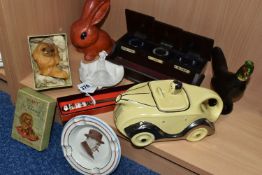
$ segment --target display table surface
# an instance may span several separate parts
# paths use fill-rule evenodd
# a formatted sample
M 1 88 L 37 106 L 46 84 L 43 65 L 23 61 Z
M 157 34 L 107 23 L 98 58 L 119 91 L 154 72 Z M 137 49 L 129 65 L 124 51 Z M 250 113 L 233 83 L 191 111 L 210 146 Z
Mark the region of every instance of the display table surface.
M 262 170 L 262 122 L 261 99 L 258 100 L 257 106 L 250 104 L 248 98 L 248 93 L 241 100 L 235 103 L 233 112 L 225 116 L 221 116 L 215 124 L 216 130 L 215 134 L 199 142 L 189 142 L 184 140 L 174 141 L 156 142 L 143 149 L 134 148 L 129 141 L 124 138 L 121 134 L 117 132 L 113 121 L 112 112 L 96 115 L 110 125 L 117 133 L 120 139 L 122 150 L 122 154 L 148 167 L 149 168 L 162 174 L 235 174 L 242 175 L 253 174 L 261 174 Z M 54 98 L 80 93 L 75 86 L 79 83 L 78 68 L 82 54 L 77 53 L 70 45 L 70 61 L 74 87 L 69 88 L 49 90 L 42 92 Z M 33 76 L 32 74 L 24 78 L 20 83 L 24 86 L 34 87 Z M 210 80 L 210 76 L 207 76 L 202 85 L 208 87 Z M 210 66 L 209 64 L 207 70 L 207 75 L 211 75 Z

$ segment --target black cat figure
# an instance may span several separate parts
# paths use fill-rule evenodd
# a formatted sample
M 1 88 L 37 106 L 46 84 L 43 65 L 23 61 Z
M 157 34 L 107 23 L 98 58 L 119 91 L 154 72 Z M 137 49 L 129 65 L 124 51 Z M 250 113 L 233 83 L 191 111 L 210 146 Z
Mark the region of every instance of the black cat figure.
M 222 114 L 228 114 L 232 112 L 233 108 L 233 104 L 235 100 L 240 98 L 243 94 L 245 90 L 250 77 L 253 72 L 254 67 L 254 63 L 253 62 L 249 60 L 244 63 L 238 70 L 236 73 L 229 72 L 228 69 L 227 62 L 223 52 L 221 48 L 217 47 L 214 47 L 212 53 L 212 60 L 213 76 L 211 80 L 211 84 L 213 89 L 219 94 L 223 101 L 224 105 L 222 112 Z

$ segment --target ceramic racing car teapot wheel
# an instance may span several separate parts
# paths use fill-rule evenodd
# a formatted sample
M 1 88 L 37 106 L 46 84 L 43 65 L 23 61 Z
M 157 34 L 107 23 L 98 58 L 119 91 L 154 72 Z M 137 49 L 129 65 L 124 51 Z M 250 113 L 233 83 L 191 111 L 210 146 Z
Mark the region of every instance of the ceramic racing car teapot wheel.
M 83 174 L 98 174 L 103 175 L 112 173 L 118 165 L 121 157 L 121 149 L 119 140 L 115 133 L 106 123 L 99 119 L 93 116 L 85 115 L 79 115 L 72 119 L 67 122 L 63 129 L 61 140 L 61 144 L 64 156 L 69 163 L 74 169 Z
M 185 139 L 189 141 L 197 141 L 201 140 L 207 136 L 213 134 L 215 130 L 214 123 L 219 117 L 223 107 L 223 102 L 217 93 L 209 89 L 204 88 L 188 84 L 175 80 L 157 80 L 155 81 L 145 82 L 133 86 L 116 98 L 116 106 L 113 114 L 116 127 L 121 133 L 130 139 L 133 144 L 138 147 L 142 147 L 152 144 L 155 140 L 168 139 L 176 140 L 181 139 Z

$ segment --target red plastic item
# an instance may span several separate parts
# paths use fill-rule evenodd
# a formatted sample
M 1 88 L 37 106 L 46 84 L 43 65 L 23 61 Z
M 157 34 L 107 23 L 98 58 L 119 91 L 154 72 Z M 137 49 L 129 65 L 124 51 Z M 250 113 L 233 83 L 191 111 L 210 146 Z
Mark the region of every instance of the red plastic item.
M 91 97 L 86 95 L 87 94 L 79 94 L 62 97 L 58 98 L 57 101 L 60 112 L 60 118 L 62 122 L 65 122 L 78 115 L 86 114 L 87 115 L 94 115 L 99 113 L 103 113 L 114 110 L 115 104 L 115 100 L 118 95 L 124 92 L 129 88 L 135 84 L 128 84 L 130 85 L 125 85 L 96 91 L 95 93 L 91 94 L 92 98 Z M 95 100 L 95 104 L 93 100 L 93 98 Z

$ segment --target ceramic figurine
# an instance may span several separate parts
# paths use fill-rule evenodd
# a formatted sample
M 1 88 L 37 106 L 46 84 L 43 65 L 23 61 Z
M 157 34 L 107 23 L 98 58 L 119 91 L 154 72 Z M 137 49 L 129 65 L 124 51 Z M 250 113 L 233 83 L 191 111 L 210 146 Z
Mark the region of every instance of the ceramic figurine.
M 113 41 L 107 33 L 99 28 L 97 25 L 99 23 L 103 20 L 109 10 L 110 4 L 110 0 L 86 0 L 84 4 L 84 6 L 82 14 L 80 18 L 73 23 L 71 27 L 71 31 L 70 35 L 72 44 L 77 48 L 77 50 L 84 53 L 84 59 L 88 61 L 92 61 L 99 55 L 97 54 L 103 50 L 104 50 L 108 53 L 110 53 L 113 47 Z
M 39 43 L 38 43 L 32 54 L 32 56 L 34 60 L 37 64 L 39 69 L 40 74 L 46 76 L 55 77 L 53 78 L 67 79 L 69 76 L 67 72 L 63 70 L 58 67 L 60 60 L 60 58 L 57 46 L 54 44 L 42 42 L 41 42 Z
M 104 50 L 99 53 L 99 58 L 96 60 L 90 63 L 86 64 L 85 63 L 81 61 L 80 64 L 79 73 L 81 82 L 84 82 L 95 87 L 101 88 L 104 87 L 111 87 L 117 84 L 123 79 L 124 75 L 124 67 L 121 65 L 114 64 L 106 60 L 107 54 Z
M 116 100 L 116 106 L 114 112 L 114 119 L 116 126 L 121 133 L 130 139 L 133 144 L 138 147 L 144 147 L 159 139 L 185 139 L 189 141 L 198 141 L 209 135 L 213 134 L 215 130 L 214 127 L 214 122 L 218 119 L 223 107 L 223 102 L 217 93 L 211 90 L 196 86 L 187 84 L 176 80 L 157 80 L 155 81 L 145 82 L 136 85 L 130 88 L 125 92 L 118 96 Z
M 67 42 L 67 35 L 64 33 L 55 33 L 57 34 L 39 35 L 34 35 L 28 36 L 28 44 L 30 53 L 30 57 L 34 80 L 34 90 L 45 90 L 54 88 L 67 87 L 72 86 L 72 79 L 69 62 Z
M 254 67 L 254 63 L 251 61 L 245 61 L 245 62 L 239 69 L 236 73 L 229 72 L 227 64 L 226 59 L 223 52 L 220 47 L 216 47 L 213 49 L 212 56 L 212 60 L 213 76 L 211 82 L 211 84 L 213 88 L 221 97 L 223 101 L 224 105 L 223 109 L 222 114 L 229 114 L 233 109 L 233 104 L 234 100 L 239 98 L 240 97 L 241 97 L 245 90 L 250 77 L 253 72 Z

